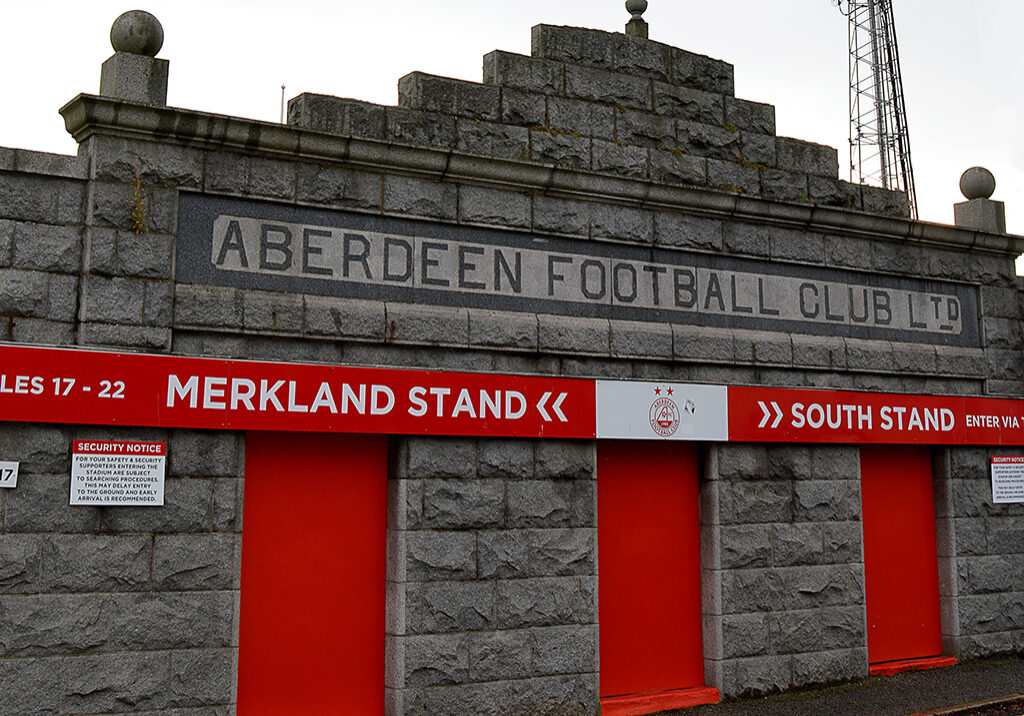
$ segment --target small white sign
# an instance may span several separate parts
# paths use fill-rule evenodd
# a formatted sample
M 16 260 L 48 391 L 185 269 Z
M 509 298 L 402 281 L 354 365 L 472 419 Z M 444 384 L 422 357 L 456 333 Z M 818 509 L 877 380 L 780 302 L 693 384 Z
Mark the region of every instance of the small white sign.
M 1024 503 L 1024 456 L 993 456 L 991 468 L 993 503 Z
M 166 444 L 158 442 L 83 440 L 75 440 L 72 463 L 70 505 L 136 506 L 163 506 L 166 456 Z
M 20 462 L 15 461 L 0 461 L 0 488 L 16 488 L 17 482 Z
M 598 380 L 596 386 L 597 438 L 628 439 L 701 440 L 716 441 L 728 441 L 728 403 L 726 387 L 662 382 L 658 383 Z

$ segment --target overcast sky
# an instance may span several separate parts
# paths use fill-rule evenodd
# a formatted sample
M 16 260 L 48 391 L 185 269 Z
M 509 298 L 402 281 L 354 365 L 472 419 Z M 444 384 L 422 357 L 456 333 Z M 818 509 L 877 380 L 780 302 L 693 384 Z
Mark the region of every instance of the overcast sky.
M 101 64 L 111 53 L 108 28 L 121 12 L 138 7 L 154 13 L 163 23 L 166 43 L 158 56 L 170 60 L 169 105 L 277 122 L 283 83 L 288 97 L 307 91 L 394 104 L 398 77 L 415 70 L 480 82 L 482 55 L 496 48 L 529 55 L 531 26 L 542 22 L 620 31 L 628 17 L 621 0 L 376 0 L 246 0 L 145 0 L 141 6 L 109 1 L 0 0 L 0 61 L 4 96 L 0 103 L 0 145 L 71 154 L 77 150 L 56 110 L 79 92 L 97 93 Z M 985 165 L 997 176 L 996 199 L 1007 203 L 1007 229 L 1024 235 L 1024 53 L 1020 46 L 1024 20 L 1024 0 L 893 0 L 921 219 L 952 224 L 952 203 L 963 200 L 957 187 L 960 174 L 970 166 Z M 776 105 L 778 133 L 838 147 L 842 178 L 848 178 L 848 67 L 847 22 L 830 0 L 651 0 L 646 14 L 652 39 L 734 63 L 737 96 Z

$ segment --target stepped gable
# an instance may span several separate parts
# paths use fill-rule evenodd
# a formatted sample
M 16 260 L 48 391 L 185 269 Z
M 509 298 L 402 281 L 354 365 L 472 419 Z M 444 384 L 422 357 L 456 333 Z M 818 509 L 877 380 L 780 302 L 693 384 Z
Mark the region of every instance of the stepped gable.
M 731 192 L 770 200 L 824 205 L 898 217 L 910 216 L 906 194 L 839 181 L 837 149 L 776 134 L 774 106 L 736 98 L 732 64 L 634 36 L 580 28 L 540 25 L 533 27 L 531 57 L 498 50 L 483 57 L 483 81 L 478 83 L 414 72 L 399 79 L 399 105 L 388 106 L 318 94 L 301 94 L 288 103 L 288 124 L 331 134 L 399 143 L 668 184 Z

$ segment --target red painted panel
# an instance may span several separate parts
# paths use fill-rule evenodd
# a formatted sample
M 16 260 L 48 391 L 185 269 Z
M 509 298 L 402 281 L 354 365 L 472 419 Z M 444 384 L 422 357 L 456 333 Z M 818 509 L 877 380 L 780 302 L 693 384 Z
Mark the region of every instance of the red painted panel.
M 385 437 L 343 436 L 287 433 L 249 433 L 247 437 L 241 577 L 238 713 L 242 716 L 284 713 L 366 715 L 380 716 L 384 708 L 384 630 L 387 452 Z
M 910 447 L 863 447 L 861 453 L 861 476 L 869 663 L 939 656 L 942 652 L 936 539 L 931 460 L 929 450 Z
M 604 697 L 688 688 L 704 684 L 701 616 L 700 541 L 696 449 L 689 443 L 598 442 L 598 520 L 600 655 L 600 693 Z

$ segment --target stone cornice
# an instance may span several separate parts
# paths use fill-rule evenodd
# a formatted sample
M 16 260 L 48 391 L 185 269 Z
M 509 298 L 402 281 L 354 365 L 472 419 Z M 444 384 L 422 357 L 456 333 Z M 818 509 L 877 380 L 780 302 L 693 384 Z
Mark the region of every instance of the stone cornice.
M 744 220 L 827 233 L 865 237 L 923 246 L 1015 256 L 1024 253 L 1024 237 L 983 232 L 944 225 L 828 207 L 773 201 L 706 189 L 699 189 L 430 148 L 316 132 L 280 124 L 182 109 L 132 104 L 93 95 L 80 94 L 60 109 L 68 132 L 80 143 L 94 135 L 119 136 L 176 144 L 200 149 L 240 151 L 313 162 L 333 161 L 355 168 L 381 170 L 429 178 L 482 184 L 652 209 L 681 210 L 714 218 Z

